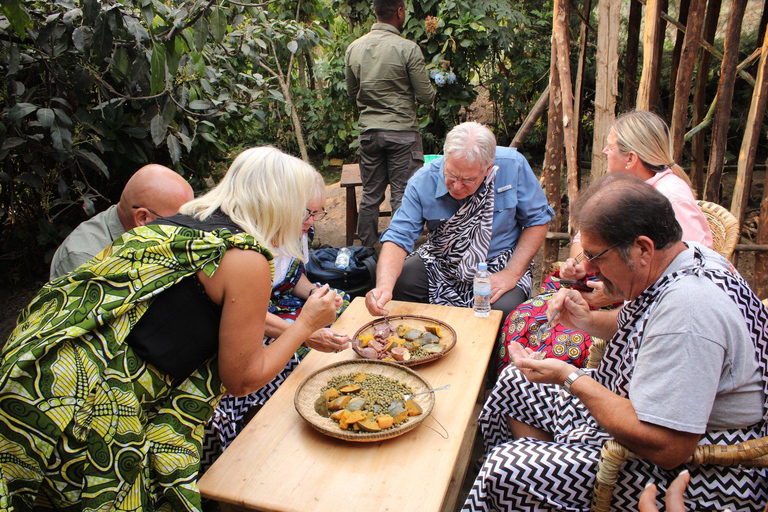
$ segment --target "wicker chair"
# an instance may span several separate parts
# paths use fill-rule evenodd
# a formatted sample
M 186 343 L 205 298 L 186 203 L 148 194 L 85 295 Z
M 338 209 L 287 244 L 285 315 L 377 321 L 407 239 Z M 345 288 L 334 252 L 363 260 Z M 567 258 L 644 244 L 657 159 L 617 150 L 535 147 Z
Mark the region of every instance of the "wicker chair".
M 740 237 L 740 227 L 737 219 L 726 208 L 714 203 L 701 200 L 697 202 L 708 222 L 712 233 L 713 241 L 713 249 L 717 252 L 730 260 Z
M 768 467 L 768 436 L 733 445 L 702 445 L 697 447 L 687 463 L 729 466 L 734 465 L 741 465 L 749 467 Z M 641 457 L 614 440 L 609 440 L 602 447 L 595 486 L 593 490 L 592 507 L 593 512 L 609 512 L 613 488 L 618 478 L 618 474 L 621 466 L 628 458 L 639 458 Z M 768 298 L 762 301 L 768 308 Z

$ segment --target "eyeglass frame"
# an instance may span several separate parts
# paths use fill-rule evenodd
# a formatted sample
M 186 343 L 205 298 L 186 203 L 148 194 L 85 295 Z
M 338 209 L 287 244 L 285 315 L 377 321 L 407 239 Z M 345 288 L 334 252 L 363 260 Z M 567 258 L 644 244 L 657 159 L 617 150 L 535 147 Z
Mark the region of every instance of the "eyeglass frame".
M 319 221 L 323 219 L 327 214 L 328 212 L 323 208 L 322 210 L 312 213 L 308 208 L 304 208 L 307 213 L 305 217 L 303 222 L 305 222 L 312 218 L 316 221 Z
M 147 207 L 135 205 L 134 206 L 133 204 L 132 209 L 144 209 L 148 211 L 157 217 L 160 218 L 164 217 L 164 216 L 158 213 Z
M 465 178 L 461 178 L 452 174 L 446 170 L 444 165 L 443 170 L 444 178 L 453 182 L 460 182 L 466 186 L 475 186 L 479 184 L 485 177 L 485 172 L 479 177 L 474 180 L 470 180 Z M 492 164 L 489 169 L 494 165 Z
M 582 254 L 584 255 L 585 260 L 589 262 L 590 264 L 595 265 L 594 261 L 605 255 L 607 253 L 621 244 L 623 242 L 618 242 L 616 243 L 593 256 L 589 256 L 585 250 L 582 250 Z

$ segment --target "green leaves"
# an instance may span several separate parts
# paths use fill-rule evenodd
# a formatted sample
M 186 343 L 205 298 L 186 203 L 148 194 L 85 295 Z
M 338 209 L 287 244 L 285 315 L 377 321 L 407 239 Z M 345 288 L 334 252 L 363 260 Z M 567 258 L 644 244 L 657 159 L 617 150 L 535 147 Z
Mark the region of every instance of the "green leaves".
M 164 46 L 157 44 L 153 48 L 150 63 L 150 80 L 151 88 L 150 92 L 153 96 L 166 89 L 166 56 Z

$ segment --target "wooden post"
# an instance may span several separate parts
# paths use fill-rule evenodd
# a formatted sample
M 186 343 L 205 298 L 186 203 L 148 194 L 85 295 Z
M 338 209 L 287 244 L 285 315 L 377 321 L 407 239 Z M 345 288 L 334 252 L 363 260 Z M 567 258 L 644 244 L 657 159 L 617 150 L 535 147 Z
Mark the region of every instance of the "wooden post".
M 576 156 L 577 162 L 581 162 L 582 158 L 580 156 L 581 149 L 582 127 L 581 123 L 582 113 L 583 84 L 589 29 L 588 22 L 592 8 L 592 0 L 584 0 L 581 15 L 582 22 L 580 27 L 579 46 L 579 54 L 577 66 L 577 70 L 574 87 L 574 116 L 576 124 Z M 580 173 L 578 186 L 581 188 Z
M 541 116 L 549 103 L 550 85 L 548 85 L 542 93 L 537 101 L 518 130 L 509 147 L 513 147 L 517 148 L 525 139 L 530 131 Z
M 591 175 L 593 179 L 604 174 L 606 166 L 606 158 L 602 152 L 608 132 L 615 119 L 616 98 L 618 93 L 618 47 L 620 26 L 620 15 L 621 4 L 619 0 L 600 0 L 598 9 L 599 15 L 598 32 L 596 56 L 596 90 L 594 104 L 594 122 Z
M 687 19 L 686 30 L 678 68 L 674 94 L 674 103 L 671 127 L 673 157 L 673 161 L 679 164 L 682 157 L 690 91 L 693 77 L 694 66 L 701 36 L 702 25 L 706 8 L 706 0 L 690 0 L 690 10 Z
M 747 120 L 745 133 L 739 155 L 736 181 L 730 211 L 739 220 L 739 226 L 743 225 L 751 184 L 756 151 L 761 132 L 766 105 L 768 101 L 768 33 L 764 37 L 754 90 Z
M 746 5 L 746 0 L 731 0 L 724 46 L 724 52 L 718 89 L 718 95 L 717 106 L 712 134 L 707 178 L 704 193 L 704 197 L 707 201 L 719 203 L 722 174 L 727 137 L 728 125 L 730 121 L 733 95 L 741 32 L 741 27 Z
M 704 120 L 707 112 L 707 105 L 706 90 L 712 57 L 711 53 L 701 48 L 699 52 L 698 61 L 696 66 L 697 74 L 693 97 L 692 125 L 696 126 Z M 700 132 L 693 136 L 691 149 L 692 155 L 690 177 L 696 197 L 701 197 L 704 187 L 705 145 L 705 132 Z M 702 40 L 709 43 L 713 42 L 717 26 L 721 4 L 721 0 L 709 0 L 704 25 Z
M 551 55 L 548 112 L 547 139 L 543 170 L 543 177 L 545 193 L 548 203 L 554 209 L 555 217 L 550 223 L 550 231 L 559 232 L 563 231 L 561 171 L 563 164 L 563 153 L 564 149 L 562 115 L 562 100 L 558 67 L 556 42 L 553 31 L 551 43 Z M 541 281 L 545 279 L 549 272 L 551 264 L 559 259 L 559 251 L 560 241 L 547 238 L 544 243 L 544 249 Z
M 672 54 L 670 69 L 670 78 L 669 90 L 670 92 L 669 103 L 670 111 L 673 107 L 676 96 L 676 87 L 678 70 L 682 53 L 684 38 L 687 37 L 687 32 L 684 34 L 677 30 L 675 37 L 675 45 Z M 687 20 L 689 16 L 689 9 L 692 0 L 681 0 L 679 6 L 678 21 L 686 23 L 686 26 L 690 26 Z
M 754 279 L 756 293 L 760 299 L 768 298 L 768 252 L 757 252 L 755 256 Z M 768 244 L 768 186 L 764 186 L 758 222 L 757 244 Z
M 554 7 L 554 34 L 556 43 L 561 94 L 563 114 L 562 118 L 563 132 L 566 156 L 568 191 L 569 200 L 571 204 L 578 199 L 578 178 L 579 168 L 576 160 L 575 131 L 576 122 L 573 118 L 573 95 L 571 81 L 569 54 L 569 40 L 568 33 L 569 21 L 568 0 L 555 0 Z M 569 220 L 569 230 L 571 224 Z
M 656 54 L 654 50 L 656 41 L 658 38 L 658 33 L 661 29 L 661 2 L 664 0 L 647 0 L 645 12 L 645 24 L 643 34 L 643 58 L 642 73 L 637 98 L 637 110 L 651 110 L 652 106 L 654 105 L 659 78 L 656 72 L 657 66 L 655 62 Z
M 637 91 L 637 87 L 636 83 L 638 58 L 639 36 L 639 30 L 642 12 L 642 4 L 636 0 L 630 0 L 630 7 L 628 24 L 627 29 L 627 36 L 626 53 L 624 61 L 625 65 L 623 88 L 622 111 L 625 112 L 630 110 L 636 105 Z

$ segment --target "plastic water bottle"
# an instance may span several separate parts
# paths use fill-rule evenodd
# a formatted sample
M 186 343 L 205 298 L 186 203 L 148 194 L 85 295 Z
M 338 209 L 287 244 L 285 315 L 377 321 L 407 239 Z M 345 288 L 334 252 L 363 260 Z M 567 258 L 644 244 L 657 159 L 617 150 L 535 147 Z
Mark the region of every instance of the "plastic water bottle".
M 341 270 L 345 270 L 349 267 L 351 254 L 351 250 L 347 247 L 343 247 L 339 249 L 337 256 L 335 260 L 335 266 Z
M 478 269 L 474 277 L 474 302 L 473 309 L 475 316 L 483 318 L 488 317 L 490 311 L 491 281 L 489 273 L 487 271 L 487 262 L 482 262 L 478 264 Z

